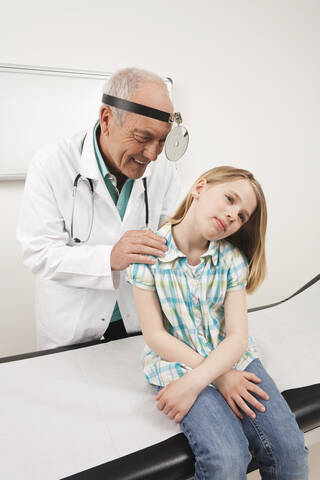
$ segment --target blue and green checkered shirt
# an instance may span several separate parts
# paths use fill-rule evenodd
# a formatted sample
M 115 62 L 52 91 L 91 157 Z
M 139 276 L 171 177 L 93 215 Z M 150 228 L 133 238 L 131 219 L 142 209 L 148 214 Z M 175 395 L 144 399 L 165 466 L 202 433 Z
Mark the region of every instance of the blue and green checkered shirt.
M 225 240 L 214 241 L 210 243 L 207 252 L 201 255 L 199 265 L 194 269 L 188 265 L 186 255 L 179 251 L 175 244 L 171 231 L 171 225 L 167 223 L 157 233 L 166 239 L 168 250 L 154 265 L 140 264 L 131 265 L 127 270 L 127 280 L 132 284 L 143 289 L 156 291 L 162 308 L 164 326 L 167 331 L 205 357 L 225 338 L 224 300 L 227 291 L 242 289 L 246 287 L 248 272 L 248 262 L 240 250 Z M 155 385 L 164 386 L 184 375 L 190 369 L 186 365 L 176 362 L 166 362 L 146 345 L 143 360 L 144 372 L 148 382 Z M 234 367 L 243 371 L 253 359 L 258 357 L 253 340 L 250 337 L 248 349 Z

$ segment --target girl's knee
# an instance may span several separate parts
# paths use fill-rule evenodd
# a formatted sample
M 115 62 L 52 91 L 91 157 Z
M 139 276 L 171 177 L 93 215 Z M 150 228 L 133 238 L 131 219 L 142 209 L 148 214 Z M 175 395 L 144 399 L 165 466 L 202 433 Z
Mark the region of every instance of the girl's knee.
M 248 466 L 251 460 L 251 455 L 248 449 L 243 450 L 242 448 L 222 451 L 209 452 L 208 451 L 197 457 L 196 466 L 196 470 L 199 474 L 195 478 L 212 479 L 221 479 L 228 480 L 241 479 L 246 479 L 246 474 Z
M 278 470 L 281 471 L 292 472 L 292 474 L 298 475 L 301 471 L 301 479 L 307 478 L 308 466 L 308 458 L 309 450 L 305 446 L 303 433 L 299 430 L 295 435 L 292 435 L 282 439 L 278 445 L 278 451 L 276 452 L 277 466 Z M 291 478 L 297 478 L 296 476 Z
M 239 450 L 228 451 L 226 455 L 223 456 L 223 460 L 224 464 L 225 472 L 230 475 L 222 478 L 242 478 L 243 474 L 245 479 L 246 477 L 247 468 L 252 458 L 248 448 L 244 451 L 239 449 Z
M 278 446 L 280 453 L 282 457 L 297 456 L 304 452 L 304 435 L 301 430 L 297 429 L 297 430 L 286 436 L 280 439 Z

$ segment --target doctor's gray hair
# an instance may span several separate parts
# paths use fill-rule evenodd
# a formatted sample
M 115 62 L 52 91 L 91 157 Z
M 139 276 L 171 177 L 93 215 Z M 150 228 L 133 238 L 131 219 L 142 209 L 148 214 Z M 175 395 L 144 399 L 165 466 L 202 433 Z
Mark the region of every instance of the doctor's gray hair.
M 150 82 L 157 83 L 167 89 L 165 84 L 161 77 L 154 73 L 143 69 L 133 68 L 127 68 L 115 72 L 105 84 L 103 89 L 103 93 L 127 100 L 130 100 L 139 84 L 146 82 Z M 118 124 L 122 125 L 126 116 L 127 112 L 123 110 L 114 107 L 110 107 L 113 114 Z

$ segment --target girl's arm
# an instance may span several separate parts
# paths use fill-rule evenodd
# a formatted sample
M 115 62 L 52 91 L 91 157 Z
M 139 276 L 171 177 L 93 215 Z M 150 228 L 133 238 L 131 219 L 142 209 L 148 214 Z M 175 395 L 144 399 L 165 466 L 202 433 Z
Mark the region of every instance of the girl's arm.
M 246 350 L 248 345 L 248 327 L 246 301 L 246 294 L 244 289 L 227 293 L 224 306 L 225 312 L 226 338 L 208 356 L 205 360 L 181 378 L 168 385 L 158 393 L 156 399 L 158 402 L 158 409 L 162 410 L 166 414 L 177 423 L 180 422 L 192 406 L 197 397 L 202 390 L 220 376 L 230 370 L 233 365 L 237 362 Z
M 224 305 L 226 337 L 208 356 L 196 369 L 199 380 L 202 387 L 201 390 L 220 376 L 230 370 L 234 364 L 238 361 L 248 348 L 248 323 L 246 297 L 246 292 L 244 288 L 240 290 L 227 292 Z
M 157 353 L 162 359 L 171 362 L 179 362 L 188 366 L 192 369 L 198 367 L 205 358 L 183 342 L 173 336 L 166 331 L 163 325 L 162 314 L 158 298 L 155 291 L 148 291 L 133 285 L 133 293 L 139 319 L 143 335 L 147 344 L 153 352 Z

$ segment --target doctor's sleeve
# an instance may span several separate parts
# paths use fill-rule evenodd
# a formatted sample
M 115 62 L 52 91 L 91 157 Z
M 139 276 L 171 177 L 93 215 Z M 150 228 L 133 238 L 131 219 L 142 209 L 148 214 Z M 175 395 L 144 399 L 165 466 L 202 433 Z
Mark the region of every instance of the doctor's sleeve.
M 109 262 L 112 245 L 82 245 L 73 247 L 69 245 L 69 235 L 65 227 L 65 220 L 60 211 L 56 197 L 57 193 L 50 182 L 50 174 L 45 167 L 46 156 L 39 152 L 31 163 L 25 185 L 24 193 L 17 228 L 17 238 L 22 246 L 24 264 L 32 270 L 32 272 L 48 280 L 57 281 L 66 286 L 114 290 L 113 276 Z M 64 194 L 71 196 L 72 192 L 68 190 Z M 59 195 L 64 195 L 60 190 Z M 65 201 L 71 201 L 67 197 Z

